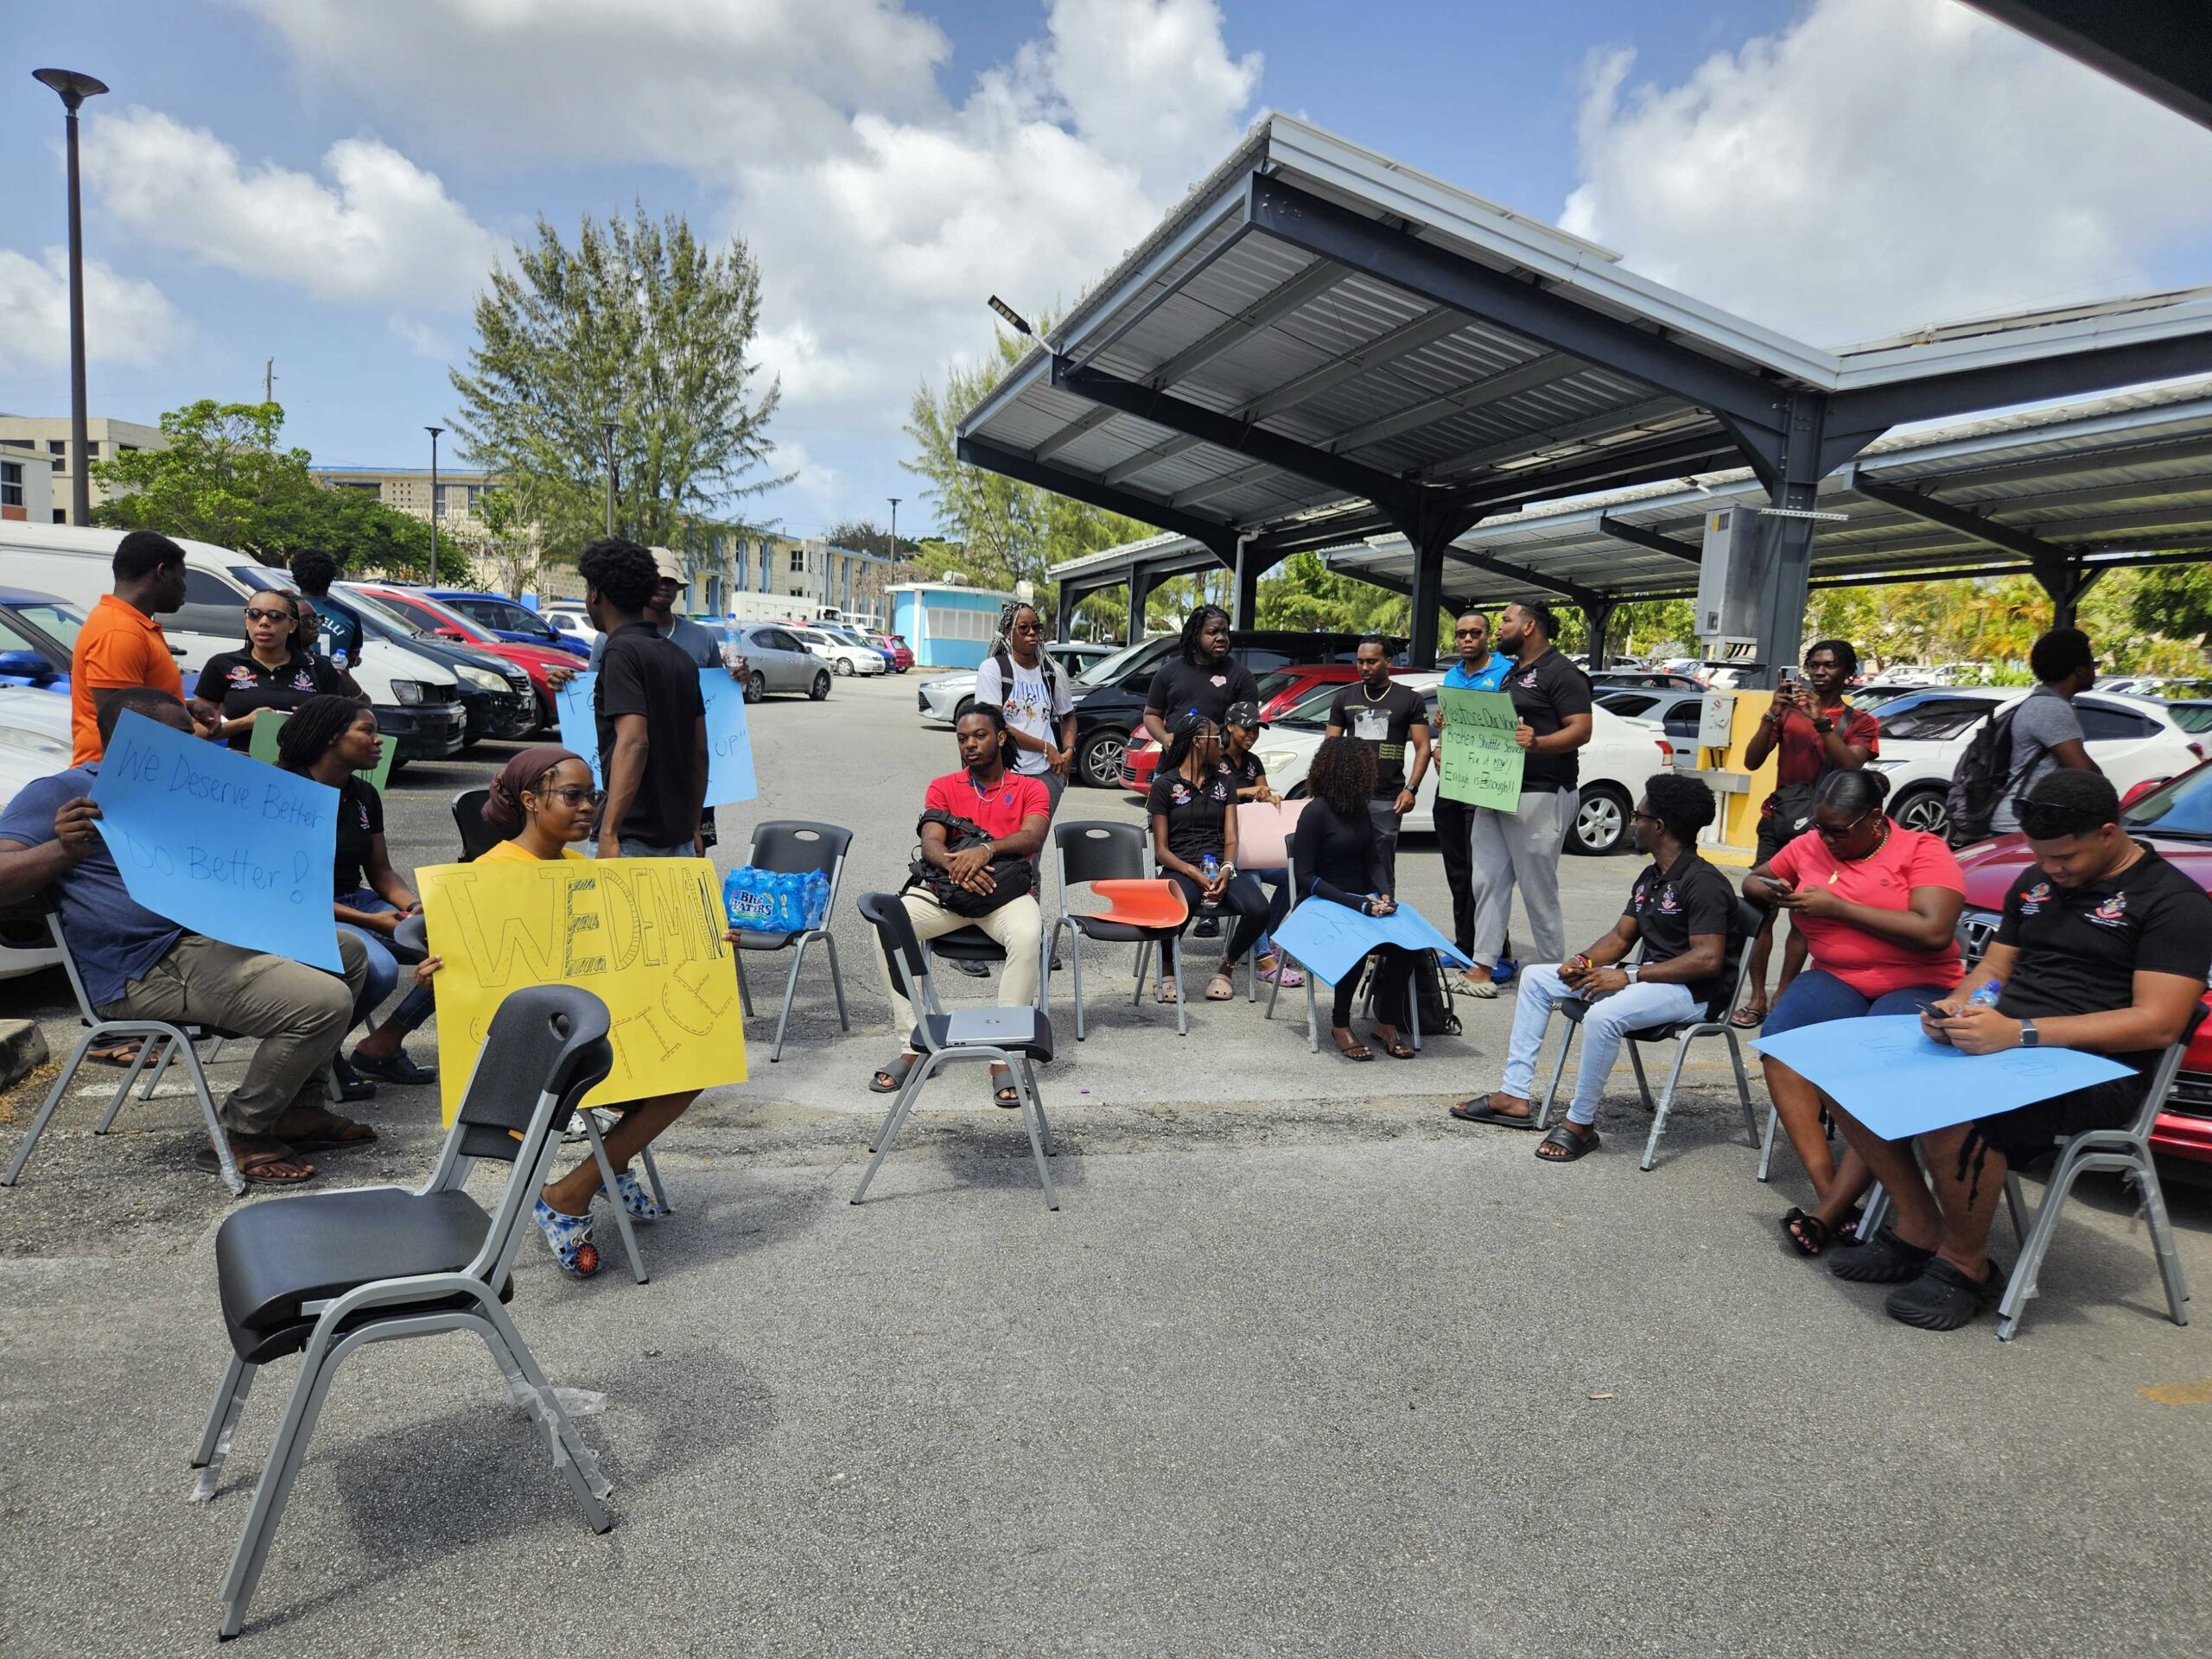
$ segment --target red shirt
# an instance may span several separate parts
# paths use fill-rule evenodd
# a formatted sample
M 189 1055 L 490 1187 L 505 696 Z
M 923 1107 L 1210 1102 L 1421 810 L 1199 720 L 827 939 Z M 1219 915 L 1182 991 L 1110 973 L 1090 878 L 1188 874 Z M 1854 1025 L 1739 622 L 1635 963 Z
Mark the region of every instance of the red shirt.
M 1823 734 L 1815 730 L 1811 717 L 1794 708 L 1777 722 L 1777 785 L 1808 785 L 1816 781 L 1827 766 Z M 1865 749 L 1870 758 L 1878 753 L 1879 728 L 1872 715 L 1846 703 L 1823 712 L 1834 722 L 1845 744 Z
M 1007 772 L 988 793 L 980 789 L 965 769 L 932 779 L 925 791 L 925 810 L 936 810 L 973 822 L 995 841 L 1015 835 L 1027 816 L 1050 816 L 1050 798 L 1043 784 L 1034 778 Z
M 1946 842 L 1932 835 L 1892 824 L 1883 847 L 1866 859 L 1839 862 L 1819 834 L 1811 830 L 1789 842 L 1769 862 L 1772 873 L 1803 889 L 1824 886 L 1847 902 L 1884 910 L 1907 911 L 1914 887 L 1936 887 L 1965 893 L 1962 872 Z M 1948 989 L 1964 978 L 1963 962 L 1955 938 L 1938 951 L 1920 950 L 1837 918 L 1818 918 L 1793 912 L 1789 925 L 1805 934 L 1815 965 L 1840 979 L 1869 999 L 1917 985 Z

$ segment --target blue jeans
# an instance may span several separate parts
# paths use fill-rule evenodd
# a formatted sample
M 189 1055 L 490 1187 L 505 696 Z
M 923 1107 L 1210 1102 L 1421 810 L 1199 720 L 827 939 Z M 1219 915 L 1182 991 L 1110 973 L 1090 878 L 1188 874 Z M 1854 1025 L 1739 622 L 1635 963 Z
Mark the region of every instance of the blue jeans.
M 1930 985 L 1904 988 L 1871 1000 L 1831 973 L 1814 967 L 1800 973 L 1770 1010 L 1760 1033 L 1770 1037 L 1788 1031 L 1847 1018 L 1916 1014 L 1923 1005 L 1949 995 L 1947 988 Z
M 337 930 L 359 940 L 366 954 L 368 965 L 365 981 L 353 1008 L 353 1024 L 367 1023 L 374 1010 L 396 989 L 400 976 L 400 963 L 385 936 L 341 922 Z M 417 1028 L 432 1013 L 435 1004 L 434 994 L 428 985 L 412 987 L 390 1018 L 404 1032 Z M 397 907 L 371 890 L 362 888 L 338 897 L 338 902 L 355 910 L 372 914 L 397 913 Z
M 1268 889 L 1267 925 L 1255 947 L 1255 957 L 1263 957 L 1275 953 L 1272 931 L 1287 916 L 1291 902 L 1287 868 L 1275 870 L 1245 872 Z
M 1573 1122 L 1586 1128 L 1593 1126 L 1600 1094 L 1629 1032 L 1695 1019 L 1705 1011 L 1686 984 L 1656 982 L 1633 984 L 1591 1001 L 1582 1021 L 1582 1045 L 1575 1093 L 1567 1115 Z M 1566 984 L 1555 966 L 1547 963 L 1524 968 L 1520 976 L 1502 1091 L 1525 1099 L 1532 1099 L 1535 1065 L 1554 1007 L 1580 996 Z

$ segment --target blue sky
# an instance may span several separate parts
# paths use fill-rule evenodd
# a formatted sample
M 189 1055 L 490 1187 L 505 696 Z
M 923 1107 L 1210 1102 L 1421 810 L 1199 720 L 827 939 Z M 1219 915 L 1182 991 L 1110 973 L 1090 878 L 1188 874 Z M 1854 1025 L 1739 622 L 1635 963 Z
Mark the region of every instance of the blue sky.
M 88 251 L 95 261 L 93 410 L 141 420 L 194 397 L 252 397 L 273 355 L 291 438 L 331 462 L 419 465 L 454 402 L 443 371 L 471 340 L 467 302 L 489 257 L 542 212 L 563 226 L 639 202 L 753 244 L 768 286 L 763 357 L 785 380 L 777 431 L 798 480 L 749 509 L 808 533 L 902 495 L 901 529 L 927 523 L 897 426 L 917 381 L 988 342 L 988 291 L 1043 309 L 1105 270 L 1264 108 L 1286 110 L 1508 205 L 1596 237 L 1654 276 L 1824 344 L 1994 308 L 2212 278 L 2212 139 L 1946 0 L 1569 0 L 1560 4 L 1211 0 L 978 0 L 932 10 L 878 0 L 663 0 L 633 10 L 593 0 L 234 0 L 212 4 L 120 3 L 20 10 L 0 48 L 0 136 L 12 207 L 0 219 L 0 410 L 65 410 L 58 282 L 47 251 L 64 240 L 58 103 L 28 75 L 48 62 L 98 73 L 117 90 L 88 107 Z

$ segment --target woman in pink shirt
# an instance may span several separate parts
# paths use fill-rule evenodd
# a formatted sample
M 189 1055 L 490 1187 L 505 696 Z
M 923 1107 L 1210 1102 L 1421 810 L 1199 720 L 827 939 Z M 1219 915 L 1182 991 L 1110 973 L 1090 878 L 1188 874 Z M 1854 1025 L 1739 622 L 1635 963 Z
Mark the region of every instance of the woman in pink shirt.
M 1891 822 L 1881 810 L 1888 780 L 1868 769 L 1833 772 L 1815 796 L 1811 830 L 1790 841 L 1745 879 L 1745 896 L 1783 907 L 1809 945 L 1812 963 L 1777 1001 L 1765 1022 L 1763 1036 L 1845 1018 L 1913 1014 L 1951 989 L 1965 975 L 1955 931 L 1966 897 L 1961 868 L 1942 839 Z M 1822 1099 L 1810 1082 L 1770 1057 L 1763 1062 L 1771 1099 L 1821 1202 L 1811 1213 L 1792 1207 L 1783 1221 L 1794 1248 L 1810 1256 L 1848 1234 L 1854 1203 L 1870 1184 L 1867 1171 L 1853 1153 L 1836 1165 L 1821 1121 Z

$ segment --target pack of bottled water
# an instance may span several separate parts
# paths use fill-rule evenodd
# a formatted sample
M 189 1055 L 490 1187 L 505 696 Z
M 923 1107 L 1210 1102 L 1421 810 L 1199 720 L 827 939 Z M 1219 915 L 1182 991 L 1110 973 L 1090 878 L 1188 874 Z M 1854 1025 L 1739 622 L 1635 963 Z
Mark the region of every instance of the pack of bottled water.
M 724 908 L 731 926 L 744 931 L 787 934 L 820 927 L 825 918 L 830 896 L 830 879 L 823 872 L 776 873 L 749 866 L 731 869 L 723 884 Z

